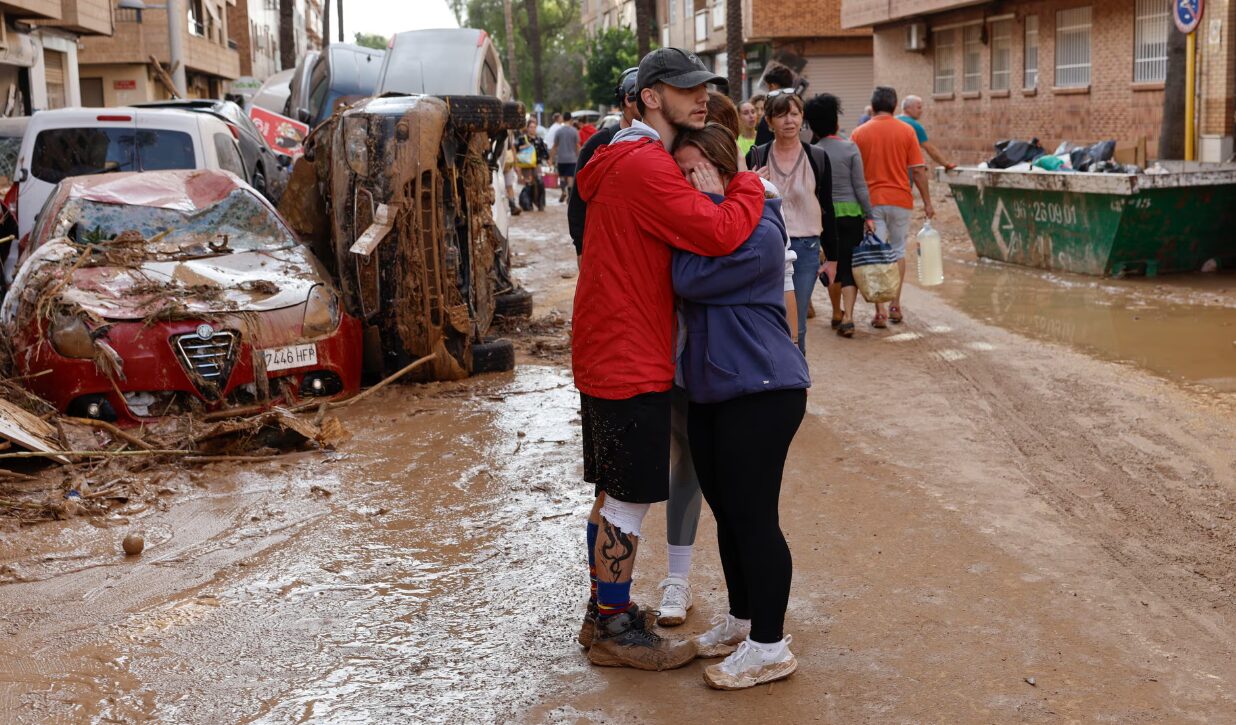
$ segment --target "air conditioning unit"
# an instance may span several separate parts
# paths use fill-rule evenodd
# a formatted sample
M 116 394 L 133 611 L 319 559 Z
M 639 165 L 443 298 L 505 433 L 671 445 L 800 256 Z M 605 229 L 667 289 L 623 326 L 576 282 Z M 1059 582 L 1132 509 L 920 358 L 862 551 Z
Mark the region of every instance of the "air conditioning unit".
M 927 26 L 925 22 L 913 22 L 905 27 L 906 32 L 905 39 L 905 50 L 909 51 L 922 52 L 927 49 Z

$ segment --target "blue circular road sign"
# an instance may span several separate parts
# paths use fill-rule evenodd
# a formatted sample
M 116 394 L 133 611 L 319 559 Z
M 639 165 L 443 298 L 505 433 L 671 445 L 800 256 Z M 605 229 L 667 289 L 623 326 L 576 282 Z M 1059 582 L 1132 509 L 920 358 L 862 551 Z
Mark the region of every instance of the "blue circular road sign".
M 1178 29 L 1185 34 L 1192 33 L 1200 23 L 1203 12 L 1203 0 L 1173 0 L 1174 5 L 1173 12 L 1173 18 Z

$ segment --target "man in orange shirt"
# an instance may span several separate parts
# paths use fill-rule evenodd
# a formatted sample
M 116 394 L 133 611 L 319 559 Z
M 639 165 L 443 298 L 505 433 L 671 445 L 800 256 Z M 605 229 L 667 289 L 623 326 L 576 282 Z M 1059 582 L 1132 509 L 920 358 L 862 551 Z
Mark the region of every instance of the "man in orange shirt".
M 904 258 L 913 198 L 909 182 L 911 176 L 920 193 L 926 218 L 935 216 L 929 193 L 927 170 L 914 128 L 896 119 L 897 94 L 894 88 L 882 86 L 874 90 L 870 104 L 876 115 L 854 130 L 850 138 L 858 147 L 861 155 L 878 236 L 889 243 L 897 253 L 900 276 L 903 285 L 906 265 Z M 882 303 L 876 305 L 876 314 L 872 321 L 873 327 L 884 328 L 888 319 L 897 324 L 903 321 L 900 299 L 901 286 L 886 316 Z

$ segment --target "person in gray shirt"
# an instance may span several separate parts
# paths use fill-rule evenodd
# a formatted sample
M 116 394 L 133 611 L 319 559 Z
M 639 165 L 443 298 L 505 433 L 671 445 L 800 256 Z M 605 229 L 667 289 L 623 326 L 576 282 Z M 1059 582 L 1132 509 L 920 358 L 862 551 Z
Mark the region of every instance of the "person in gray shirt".
M 580 146 L 580 136 L 576 122 L 571 119 L 570 113 L 565 113 L 563 117 L 563 124 L 555 134 L 553 150 L 558 173 L 560 193 L 560 203 L 565 203 L 573 186 Z
M 833 280 L 821 280 L 827 285 L 833 308 L 832 327 L 843 337 L 853 337 L 855 328 L 852 317 L 857 297 L 857 289 L 851 266 L 853 249 L 862 241 L 865 232 L 874 232 L 875 226 L 860 151 L 854 143 L 839 135 L 840 100 L 830 94 L 819 94 L 805 104 L 804 116 L 816 139 L 814 143 L 828 153 L 832 171 L 832 195 L 838 239 L 838 255 L 836 271 Z

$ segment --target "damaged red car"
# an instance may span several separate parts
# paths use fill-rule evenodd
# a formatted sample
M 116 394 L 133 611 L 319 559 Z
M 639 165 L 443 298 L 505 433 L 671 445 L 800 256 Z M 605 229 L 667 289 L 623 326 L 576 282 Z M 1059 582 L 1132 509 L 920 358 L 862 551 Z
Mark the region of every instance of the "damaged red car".
M 28 251 L 1 310 L 16 368 L 30 389 L 70 415 L 134 424 L 161 416 L 342 398 L 358 392 L 362 368 L 360 324 L 340 307 L 338 293 L 319 261 L 300 243 L 270 204 L 249 186 L 228 172 L 195 170 L 124 173 L 66 178 L 53 190 L 30 236 Z

